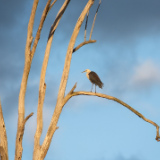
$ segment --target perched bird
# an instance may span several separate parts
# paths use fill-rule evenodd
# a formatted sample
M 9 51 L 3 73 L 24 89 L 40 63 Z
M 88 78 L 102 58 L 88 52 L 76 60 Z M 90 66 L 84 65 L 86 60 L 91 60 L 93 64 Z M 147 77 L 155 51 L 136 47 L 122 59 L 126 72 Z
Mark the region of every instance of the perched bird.
M 86 73 L 87 78 L 91 81 L 92 85 L 91 91 L 92 93 L 93 85 L 94 83 L 95 85 L 95 94 L 96 92 L 96 87 L 98 84 L 99 88 L 101 88 L 102 90 L 103 84 L 99 77 L 95 72 L 91 71 L 88 69 L 87 69 L 81 73 L 87 72 Z

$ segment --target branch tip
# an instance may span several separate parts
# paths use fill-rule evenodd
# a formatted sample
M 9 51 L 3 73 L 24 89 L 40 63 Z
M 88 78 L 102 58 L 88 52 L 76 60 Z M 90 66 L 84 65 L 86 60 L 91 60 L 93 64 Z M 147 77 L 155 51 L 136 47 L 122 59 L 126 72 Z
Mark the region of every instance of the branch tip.
M 68 94 L 72 94 L 77 86 L 77 81 L 71 90 Z
M 33 116 L 34 113 L 33 112 L 29 114 L 24 120 L 24 125 L 28 119 L 32 116 Z

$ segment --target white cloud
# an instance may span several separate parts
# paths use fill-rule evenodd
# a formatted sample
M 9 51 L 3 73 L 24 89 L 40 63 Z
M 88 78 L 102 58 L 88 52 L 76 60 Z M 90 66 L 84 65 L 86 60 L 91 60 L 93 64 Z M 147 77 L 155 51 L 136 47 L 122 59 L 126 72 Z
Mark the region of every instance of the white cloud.
M 133 76 L 131 78 L 130 82 L 131 86 L 138 87 L 149 87 L 156 83 L 160 83 L 160 70 L 156 64 L 154 64 L 152 60 L 148 60 L 143 63 L 135 67 Z

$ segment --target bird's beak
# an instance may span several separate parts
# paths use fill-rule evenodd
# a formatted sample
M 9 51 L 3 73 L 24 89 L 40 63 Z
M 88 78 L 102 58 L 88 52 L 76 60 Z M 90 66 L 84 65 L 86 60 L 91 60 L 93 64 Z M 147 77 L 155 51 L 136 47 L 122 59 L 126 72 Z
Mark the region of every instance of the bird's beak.
M 82 73 L 86 72 L 87 71 L 83 71 Z

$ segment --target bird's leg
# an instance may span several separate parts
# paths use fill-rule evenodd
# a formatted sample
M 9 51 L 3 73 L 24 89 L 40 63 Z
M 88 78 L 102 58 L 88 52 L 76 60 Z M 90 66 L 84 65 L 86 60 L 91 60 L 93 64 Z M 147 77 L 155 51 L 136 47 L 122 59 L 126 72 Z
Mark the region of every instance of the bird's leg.
M 92 82 L 91 93 L 93 88 L 93 83 Z
M 95 94 L 96 92 L 96 84 L 95 86 Z

